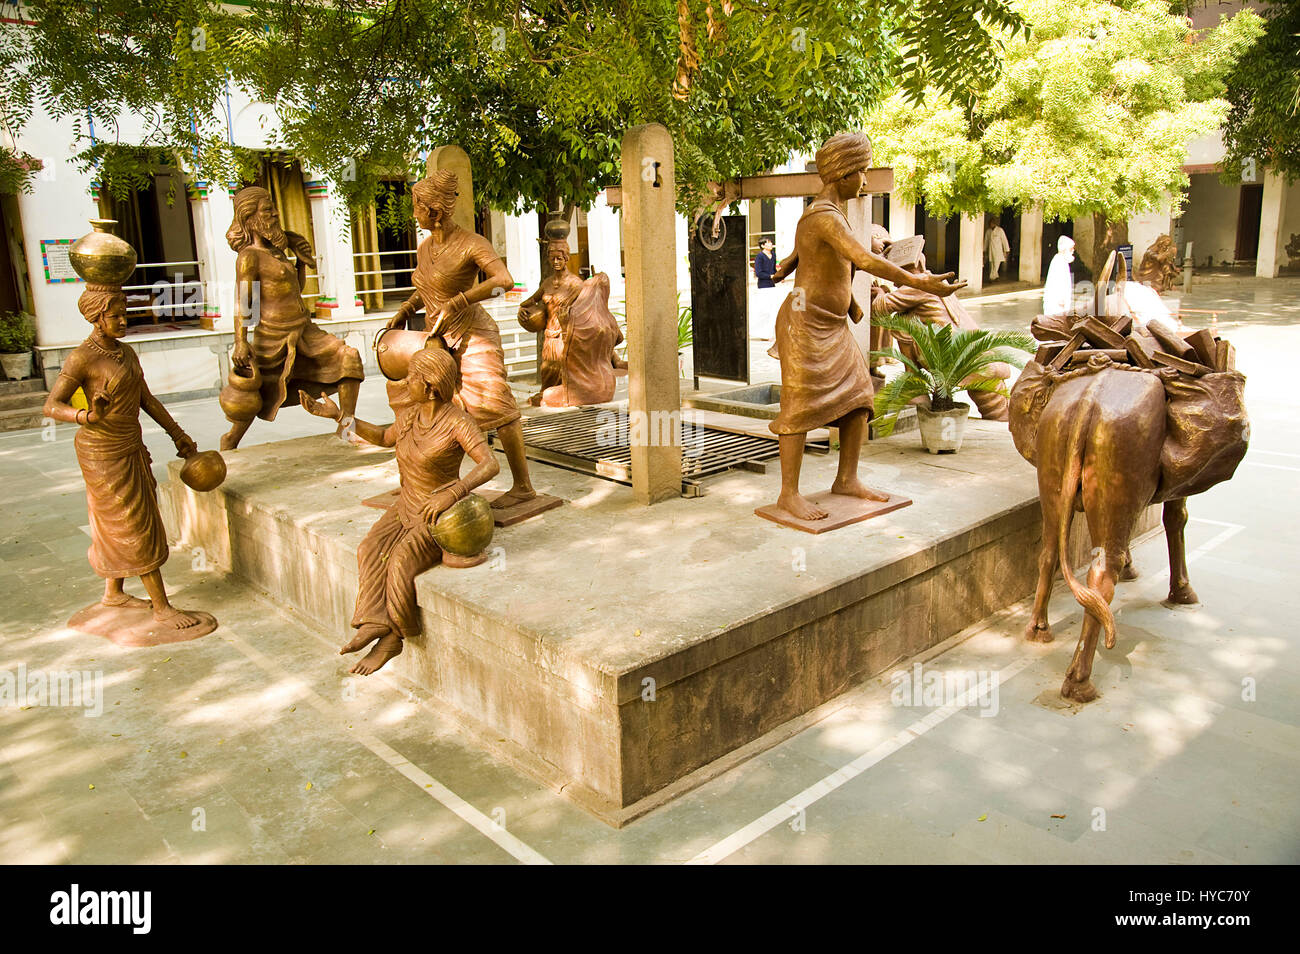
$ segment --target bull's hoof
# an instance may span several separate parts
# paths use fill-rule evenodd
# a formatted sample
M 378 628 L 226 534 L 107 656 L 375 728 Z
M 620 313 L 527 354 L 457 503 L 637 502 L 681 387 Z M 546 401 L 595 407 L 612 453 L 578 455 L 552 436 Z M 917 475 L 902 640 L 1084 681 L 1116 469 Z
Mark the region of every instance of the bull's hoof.
M 1139 579 L 1139 574 L 1133 563 L 1127 563 L 1119 574 L 1119 580 L 1124 581 L 1133 581 Z
M 1199 599 L 1195 591 L 1188 584 L 1181 587 L 1171 587 L 1169 594 L 1165 602 L 1172 605 L 1187 605 L 1199 603 Z
M 1039 626 L 1031 621 L 1025 631 L 1025 637 L 1027 641 L 1042 643 L 1048 643 L 1053 641 L 1054 637 L 1049 625 Z
M 1072 701 L 1085 704 L 1093 701 L 1098 698 L 1099 693 L 1089 680 L 1080 683 L 1067 676 L 1062 686 L 1061 696 Z

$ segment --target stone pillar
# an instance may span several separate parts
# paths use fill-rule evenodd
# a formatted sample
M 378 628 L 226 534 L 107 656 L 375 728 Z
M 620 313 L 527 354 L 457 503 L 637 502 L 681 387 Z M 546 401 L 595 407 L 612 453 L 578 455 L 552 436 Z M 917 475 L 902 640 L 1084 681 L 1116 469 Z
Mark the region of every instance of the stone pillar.
M 235 265 L 236 255 L 226 240 L 225 235 L 233 220 L 233 202 L 225 183 L 199 183 L 190 186 L 190 205 L 200 277 L 204 285 L 204 300 L 213 319 L 214 330 L 232 331 L 234 326 L 235 294 Z
M 1035 205 L 1022 212 L 1020 219 L 1020 253 L 1018 277 L 1020 281 L 1036 285 L 1041 283 L 1043 275 L 1042 268 L 1042 246 L 1043 214 L 1041 206 Z
M 1265 177 L 1261 212 L 1256 277 L 1263 278 L 1274 278 L 1278 276 L 1280 266 L 1285 256 L 1284 248 L 1289 239 L 1282 230 L 1286 216 L 1287 184 L 1282 177 L 1270 171 Z
M 677 303 L 672 279 L 677 272 L 674 160 L 671 136 L 663 125 L 650 124 L 630 128 L 624 136 L 621 153 L 624 238 L 627 296 L 629 387 L 629 431 L 633 488 L 637 501 L 646 506 L 681 495 L 680 397 L 676 331 Z
M 470 232 L 475 232 L 475 208 L 473 196 L 473 182 L 471 165 L 467 153 L 458 145 L 444 145 L 433 150 L 428 156 L 426 162 L 426 175 L 431 175 L 434 171 L 445 170 L 455 173 L 458 178 L 458 197 L 452 217 L 456 224 Z
M 891 241 L 909 237 L 915 234 L 915 203 L 906 201 L 901 198 L 900 193 L 896 191 L 890 194 L 889 230 Z
M 982 290 L 985 271 L 984 254 L 984 215 L 980 213 L 975 215 L 962 215 L 960 221 L 960 240 L 957 279 L 967 281 L 967 290 L 973 294 Z

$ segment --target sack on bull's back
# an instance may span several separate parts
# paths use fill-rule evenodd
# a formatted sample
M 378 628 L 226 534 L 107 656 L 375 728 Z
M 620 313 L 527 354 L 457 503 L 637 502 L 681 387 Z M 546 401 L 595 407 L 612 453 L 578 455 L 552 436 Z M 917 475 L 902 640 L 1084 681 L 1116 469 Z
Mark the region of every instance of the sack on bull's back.
M 1030 463 L 1036 465 L 1037 428 L 1040 417 L 1055 387 L 1057 376 L 1047 370 L 1042 364 L 1031 360 L 1025 365 L 1010 393 L 1010 407 L 1009 428 L 1017 451 Z
M 1199 378 L 1181 375 L 1164 377 L 1167 401 L 1166 434 L 1161 453 L 1161 478 L 1154 503 L 1194 495 L 1231 478 L 1247 450 L 1250 430 L 1244 399 L 1245 376 L 1235 371 L 1208 373 Z

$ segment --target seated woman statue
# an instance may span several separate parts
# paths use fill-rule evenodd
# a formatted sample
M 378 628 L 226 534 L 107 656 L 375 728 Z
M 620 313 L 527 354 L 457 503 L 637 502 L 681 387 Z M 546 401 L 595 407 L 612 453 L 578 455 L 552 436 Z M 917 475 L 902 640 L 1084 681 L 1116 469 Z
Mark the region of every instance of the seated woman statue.
M 351 624 L 358 632 L 340 651 L 341 655 L 356 652 L 378 639 L 377 645 L 349 671 L 368 676 L 402 651 L 402 640 L 420 634 L 420 618 L 415 589 L 415 578 L 441 561 L 442 553 L 431 532 L 439 515 L 501 471 L 474 419 L 454 403 L 458 371 L 454 357 L 436 342 L 413 355 L 405 381 L 411 399 L 396 408 L 397 420 L 385 428 L 355 418 L 354 433 L 368 442 L 382 447 L 395 447 L 400 476 L 399 498 L 372 527 L 358 549 L 359 576 L 357 601 Z M 327 397 L 317 401 L 300 391 L 301 405 L 314 415 L 339 421 L 342 411 Z M 463 479 L 458 477 L 464 455 L 468 454 L 476 465 Z
M 88 283 L 77 306 L 95 330 L 69 354 L 43 408 L 46 418 L 80 425 L 74 441 L 75 452 L 85 481 L 91 541 L 87 557 L 96 574 L 105 579 L 104 607 L 150 608 L 159 629 L 210 632 L 215 625 L 170 605 L 159 570 L 170 553 L 158 503 L 150 456 L 143 440 L 139 417 L 142 410 L 162 427 L 175 445 L 180 458 L 196 452 L 195 444 L 148 388 L 136 353 L 121 340 L 127 332 L 126 297 L 119 286 Z M 125 577 L 140 577 L 149 596 L 148 602 L 126 594 L 123 587 Z M 70 403 L 79 387 L 85 394 L 89 407 L 78 409 Z
M 520 305 L 518 316 L 520 325 L 531 332 L 545 331 L 539 372 L 541 391 L 529 400 L 534 406 L 565 407 L 604 403 L 612 400 L 615 392 L 615 369 L 628 367 L 614 350 L 624 337 L 608 307 L 610 288 L 608 275 L 600 273 L 584 281 L 568 270 L 570 249 L 566 239 L 556 239 L 548 242 L 548 262 L 552 273 L 543 279 L 538 290 Z

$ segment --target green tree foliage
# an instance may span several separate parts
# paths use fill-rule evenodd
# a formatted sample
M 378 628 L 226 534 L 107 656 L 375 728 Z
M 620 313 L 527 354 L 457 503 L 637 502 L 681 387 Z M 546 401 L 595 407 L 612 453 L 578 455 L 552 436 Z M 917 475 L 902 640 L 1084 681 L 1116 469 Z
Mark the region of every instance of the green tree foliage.
M 689 211 L 704 201 L 708 182 L 767 169 L 839 130 L 859 124 L 867 109 L 894 88 L 917 100 L 928 87 L 959 95 L 997 67 L 1001 34 L 1020 25 L 1007 0 L 416 0 L 251 1 L 242 9 L 208 0 L 100 0 L 30 0 L 37 27 L 22 33 L 24 88 L 6 94 L 11 115 L 23 119 L 24 91 L 53 115 L 74 117 L 84 127 L 88 109 L 101 139 L 114 140 L 113 116 L 126 112 L 148 117 L 148 135 L 132 145 L 171 148 L 199 179 L 235 179 L 241 168 L 220 104 L 230 83 L 273 105 L 284 121 L 279 145 L 334 180 L 355 206 L 373 200 L 384 177 L 418 171 L 420 155 L 436 145 L 456 142 L 471 154 L 479 198 L 498 208 L 554 208 L 561 200 L 586 206 L 600 189 L 619 180 L 619 149 L 624 129 L 643 122 L 662 122 L 674 135 L 680 207 Z
M 1265 29 L 1262 37 L 1238 62 L 1228 79 L 1226 97 L 1230 106 L 1223 134 L 1226 153 L 1224 164 L 1224 178 L 1239 181 L 1242 170 L 1251 166 L 1266 167 L 1284 176 L 1289 183 L 1300 177 L 1300 0 L 1266 0 Z
M 881 158 L 893 164 L 900 191 L 912 201 L 924 200 L 929 213 L 941 217 L 1040 203 L 1048 220 L 1094 214 L 1114 221 L 1157 206 L 1167 191 L 1178 199 L 1188 180 L 1181 170 L 1189 141 L 1218 127 L 1226 114 L 1223 78 L 1260 33 L 1261 19 L 1248 9 L 1197 35 L 1184 17 L 1172 13 L 1167 0 L 1013 0 L 1013 9 L 1023 17 L 1031 32 L 1006 37 L 1003 62 L 966 105 L 937 90 L 929 90 L 920 106 L 893 95 L 867 121 Z

